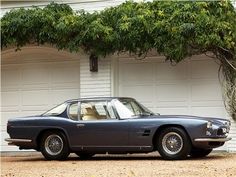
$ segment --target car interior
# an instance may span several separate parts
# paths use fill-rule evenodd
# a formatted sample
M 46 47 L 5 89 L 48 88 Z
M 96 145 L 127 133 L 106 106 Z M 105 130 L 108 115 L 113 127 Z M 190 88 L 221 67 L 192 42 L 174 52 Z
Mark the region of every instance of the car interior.
M 109 118 L 109 114 L 108 116 L 107 113 L 105 109 L 106 108 L 105 105 L 95 105 L 89 104 L 85 103 L 87 104 L 82 104 L 81 107 L 81 119 L 84 120 L 94 120 L 105 119 Z

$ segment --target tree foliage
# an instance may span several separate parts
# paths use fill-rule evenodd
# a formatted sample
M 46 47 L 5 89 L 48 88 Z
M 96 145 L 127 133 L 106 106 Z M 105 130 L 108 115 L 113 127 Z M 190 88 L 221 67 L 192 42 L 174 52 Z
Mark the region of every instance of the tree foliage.
M 221 68 L 224 74 L 225 98 L 227 107 L 232 116 L 235 115 L 236 107 L 236 41 L 236 12 L 230 1 L 224 0 L 219 1 L 200 2 L 194 1 L 164 1 L 142 2 L 138 3 L 130 1 L 115 7 L 108 8 L 100 12 L 88 13 L 84 11 L 74 12 L 68 5 L 51 3 L 43 9 L 36 7 L 25 9 L 12 10 L 4 15 L 1 20 L 1 47 L 17 46 L 17 49 L 29 43 L 50 44 L 59 49 L 65 49 L 74 52 L 82 50 L 89 54 L 100 56 L 104 56 L 118 52 L 126 52 L 133 53 L 139 56 L 145 56 L 147 52 L 154 49 L 168 60 L 177 63 L 189 56 L 205 53 L 209 51 L 213 53 L 217 59 L 221 61 Z

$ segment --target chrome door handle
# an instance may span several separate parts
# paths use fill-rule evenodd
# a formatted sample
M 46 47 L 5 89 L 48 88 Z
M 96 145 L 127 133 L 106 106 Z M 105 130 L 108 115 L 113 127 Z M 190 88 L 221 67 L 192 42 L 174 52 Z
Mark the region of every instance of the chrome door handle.
M 77 124 L 76 126 L 79 128 L 84 127 L 86 125 L 84 124 Z

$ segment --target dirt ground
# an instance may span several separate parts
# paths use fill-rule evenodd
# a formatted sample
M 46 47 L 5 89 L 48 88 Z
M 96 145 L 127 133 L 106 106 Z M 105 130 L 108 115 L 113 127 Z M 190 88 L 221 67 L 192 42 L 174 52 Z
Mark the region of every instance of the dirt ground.
M 189 159 L 182 161 L 163 161 L 157 153 L 147 154 L 119 155 L 98 155 L 89 160 L 80 160 L 75 154 L 71 154 L 67 161 L 47 161 L 38 153 L 34 154 L 8 155 L 1 154 L 1 177 L 8 177 L 12 176 L 17 177 L 62 177 L 66 176 L 73 177 L 137 177 L 153 177 L 151 176 L 160 177 L 179 177 L 177 176 L 190 177 L 196 176 L 203 177 L 224 177 L 229 176 L 236 177 L 236 154 L 224 153 L 210 153 L 209 157 L 198 159 Z

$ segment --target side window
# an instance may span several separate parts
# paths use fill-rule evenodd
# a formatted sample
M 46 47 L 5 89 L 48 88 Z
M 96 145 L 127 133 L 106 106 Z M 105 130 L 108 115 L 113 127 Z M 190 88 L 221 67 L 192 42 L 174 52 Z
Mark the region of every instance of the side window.
M 81 120 L 102 120 L 107 119 L 116 118 L 114 113 L 110 102 L 104 101 L 95 101 L 93 102 L 81 102 Z
M 131 118 L 135 116 L 135 115 L 131 106 L 131 104 L 124 102 L 126 101 L 122 102 L 118 100 L 116 100 L 115 99 L 114 104 L 116 108 L 117 113 L 118 113 L 120 118 L 124 119 L 127 118 Z
M 109 118 L 115 119 L 116 117 L 114 112 L 113 109 L 111 102 L 109 102 L 107 103 L 107 107 L 108 115 L 111 117 Z
M 130 99 L 122 98 L 124 99 L 120 99 L 114 100 L 114 105 L 118 114 L 121 119 L 125 119 L 136 118 L 141 115 L 144 111 L 143 108 L 138 105 L 134 100 Z
M 72 103 L 69 108 L 68 112 L 69 116 L 68 114 L 69 118 L 71 118 L 73 120 L 78 120 L 78 103 Z

